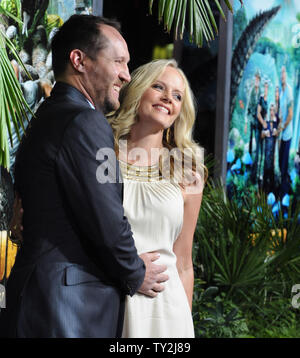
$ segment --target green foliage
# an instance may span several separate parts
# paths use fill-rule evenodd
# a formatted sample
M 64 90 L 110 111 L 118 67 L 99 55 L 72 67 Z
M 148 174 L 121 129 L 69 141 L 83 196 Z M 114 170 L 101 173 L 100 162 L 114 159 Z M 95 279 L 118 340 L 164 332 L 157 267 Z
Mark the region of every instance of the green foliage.
M 300 203 L 289 207 L 285 218 L 281 211 L 275 217 L 263 193 L 254 193 L 245 196 L 239 201 L 235 198 L 229 199 L 223 187 L 209 182 L 204 192 L 201 210 L 195 234 L 193 256 L 195 264 L 195 277 L 201 281 L 196 280 L 194 300 L 194 319 L 196 330 L 198 336 L 221 337 L 239 337 L 244 335 L 252 337 L 283 337 L 288 335 L 297 336 L 299 312 L 291 307 L 291 287 L 299 281 L 300 273 L 300 226 L 298 220 L 300 212 Z M 222 293 L 209 302 L 204 299 L 203 292 L 210 287 L 214 287 Z M 267 327 L 264 322 L 269 322 Z
M 164 26 L 169 33 L 172 27 L 174 28 L 175 39 L 178 35 L 182 38 L 186 26 L 190 36 L 190 42 L 194 42 L 201 47 L 203 43 L 203 37 L 208 41 L 214 40 L 214 31 L 217 35 L 218 31 L 216 22 L 209 0 L 158 0 L 158 16 L 159 22 L 163 22 Z M 218 0 L 214 0 L 216 7 L 224 20 L 225 16 L 221 6 Z M 232 13 L 233 10 L 229 0 L 224 0 L 227 7 Z M 152 11 L 154 0 L 149 0 L 149 5 L 150 15 Z
M 233 175 L 229 181 L 228 182 L 228 189 L 230 189 L 231 196 L 234 197 L 237 202 L 244 202 L 245 200 L 249 200 L 249 197 L 252 201 L 257 194 L 257 189 L 255 185 L 253 185 L 250 179 L 250 175 L 249 174 L 246 178 L 244 175 Z M 242 170 L 244 169 L 242 164 Z
M 22 9 L 21 0 L 2 0 L 1 3 L 1 7 L 5 14 L 14 20 L 18 28 L 18 32 L 21 33 L 22 31 L 22 24 L 23 26 L 22 17 Z M 16 49 L 16 50 L 20 51 L 21 49 L 20 39 L 15 37 L 12 41 L 13 44 Z
M 17 21 L 19 21 L 15 19 L 21 19 L 21 0 L 2 0 L 1 3 L 1 5 L 2 9 L 9 13 L 12 18 Z
M 20 85 L 16 77 L 8 56 L 7 49 L 9 50 L 11 54 L 23 68 L 28 75 L 30 77 L 15 49 L 13 43 L 8 39 L 4 33 L 0 29 L 0 164 L 6 168 L 9 168 L 9 158 L 8 135 L 12 144 L 12 135 L 10 119 L 12 121 L 19 139 L 20 139 L 19 124 L 24 128 L 22 117 L 27 118 L 26 110 L 31 112 L 23 96 Z M 0 13 L 8 16 L 12 15 L 0 6 Z
M 206 268 L 210 273 L 203 279 L 208 282 L 213 282 L 226 287 L 230 292 L 261 281 L 263 273 L 264 260 L 267 249 L 265 237 L 268 233 L 269 225 L 265 220 L 255 220 L 254 212 L 257 210 L 257 204 L 247 203 L 241 208 L 236 201 L 230 201 L 223 189 L 208 184 L 207 192 L 205 193 L 202 205 L 200 217 L 196 230 L 197 241 L 201 242 L 201 249 L 198 250 L 198 258 L 199 262 L 206 263 Z M 259 233 L 254 246 L 252 243 L 251 237 L 253 231 Z
M 267 303 L 261 307 L 258 306 L 251 310 L 246 311 L 245 316 L 250 331 L 255 332 L 255 336 L 261 338 L 300 338 L 300 312 L 291 307 L 291 300 L 288 298 L 279 298 Z
M 200 294 L 194 299 L 193 304 L 194 317 L 193 317 L 195 324 L 195 336 L 203 338 L 223 338 L 244 337 L 248 336 L 249 331 L 245 319 L 243 318 L 239 309 L 232 301 L 225 299 L 224 292 L 217 296 L 219 289 L 213 286 L 206 289 L 207 290 L 200 289 Z

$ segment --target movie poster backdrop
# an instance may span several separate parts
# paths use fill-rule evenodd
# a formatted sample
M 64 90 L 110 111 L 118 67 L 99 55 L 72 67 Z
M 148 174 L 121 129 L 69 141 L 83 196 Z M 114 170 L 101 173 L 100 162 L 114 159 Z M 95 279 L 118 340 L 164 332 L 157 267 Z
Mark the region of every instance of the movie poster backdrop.
M 291 203 L 296 203 L 300 196 L 300 161 L 299 157 L 300 145 L 300 80 L 300 2 L 296 0 L 253 0 L 245 2 L 242 8 L 239 1 L 235 0 L 234 6 L 230 107 L 230 118 L 227 160 L 227 190 L 230 197 L 234 197 L 241 202 L 244 196 L 255 195 L 259 193 L 265 193 L 269 204 L 273 206 L 274 214 L 281 208 L 288 208 Z

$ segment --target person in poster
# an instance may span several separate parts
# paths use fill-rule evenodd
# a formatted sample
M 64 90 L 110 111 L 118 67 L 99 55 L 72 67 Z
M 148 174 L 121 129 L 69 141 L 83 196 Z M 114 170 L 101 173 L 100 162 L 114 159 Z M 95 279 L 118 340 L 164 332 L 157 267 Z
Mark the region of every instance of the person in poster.
M 256 143 L 260 142 L 260 132 L 257 117 L 257 109 L 260 96 L 260 83 L 261 77 L 258 69 L 255 74 L 255 80 L 254 85 L 250 93 L 249 100 L 247 108 L 247 114 L 245 127 L 244 129 L 246 135 L 247 131 L 247 127 L 248 121 L 250 124 L 250 129 L 249 150 L 249 154 L 252 155 L 252 151 L 253 137 L 254 137 Z M 259 152 L 256 146 L 256 161 L 258 161 L 258 154 Z M 252 172 L 253 174 L 253 178 L 256 177 L 256 173 Z
M 266 129 L 267 127 L 266 118 L 268 110 L 268 88 L 269 86 L 267 81 L 265 81 L 264 86 L 264 93 L 260 96 L 259 101 L 257 107 L 257 115 L 256 132 L 259 134 L 255 137 L 256 139 L 256 151 L 255 158 L 253 166 L 252 175 L 252 182 L 255 183 L 260 180 L 260 176 L 262 159 L 263 147 L 263 143 L 261 140 L 261 133 L 262 129 Z M 258 178 L 256 177 L 258 173 Z
M 230 127 L 228 149 L 233 156 L 228 164 L 227 184 L 229 192 L 236 197 L 238 201 L 248 196 L 255 197 L 262 190 L 268 196 L 271 189 L 279 206 L 289 202 L 295 204 L 300 193 L 300 181 L 295 159 L 297 154 L 300 132 L 300 46 L 299 40 L 300 30 L 300 2 L 295 0 L 273 0 L 263 1 L 253 0 L 243 7 L 236 0 L 234 4 L 233 37 L 233 46 L 231 76 Z M 270 171 L 266 170 L 259 171 L 259 156 L 256 150 L 260 147 L 261 141 L 265 146 L 270 137 L 255 139 L 249 128 L 250 112 L 248 108 L 251 102 L 253 83 L 257 70 L 260 70 L 262 86 L 267 79 L 268 83 L 267 94 L 264 99 L 267 104 L 265 110 L 270 111 L 270 103 L 274 103 L 278 127 L 274 150 L 274 160 L 273 154 L 265 148 L 261 153 L 262 166 L 268 159 L 273 166 L 274 178 L 274 186 L 270 180 Z M 232 169 L 240 159 L 241 167 L 238 172 Z M 265 120 L 263 106 L 257 106 Z M 247 103 L 244 109 L 240 103 Z M 248 129 L 245 124 L 244 117 L 248 123 Z M 245 175 L 246 171 L 250 176 Z
M 286 76 L 287 78 L 286 70 L 285 66 L 282 66 L 281 73 L 281 82 L 280 101 L 280 105 L 282 120 L 282 135 L 279 152 L 279 163 L 281 174 L 281 184 L 280 193 L 282 197 L 289 192 L 290 181 L 290 177 L 288 171 L 289 158 L 290 146 L 292 138 L 293 132 L 293 125 L 292 121 L 293 115 L 293 93 L 291 87 L 287 82 Z
M 265 154 L 264 167 L 263 186 L 263 190 L 267 193 L 273 192 L 273 194 L 275 190 L 274 181 L 274 168 L 275 146 L 277 138 L 279 133 L 278 122 L 278 117 L 276 117 L 274 104 L 270 104 L 269 115 L 266 120 L 266 128 L 263 129 L 261 133 L 262 140 L 264 143 Z

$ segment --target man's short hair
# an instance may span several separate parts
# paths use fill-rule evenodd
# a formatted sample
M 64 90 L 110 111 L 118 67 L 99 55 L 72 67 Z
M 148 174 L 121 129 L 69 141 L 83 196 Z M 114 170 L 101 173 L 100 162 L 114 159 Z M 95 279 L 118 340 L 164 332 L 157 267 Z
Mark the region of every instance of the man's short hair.
M 72 15 L 61 27 L 56 33 L 51 41 L 52 55 L 52 66 L 55 77 L 56 77 L 64 73 L 69 62 L 69 56 L 71 51 L 75 49 L 79 49 L 87 54 L 91 59 L 95 60 L 97 53 L 106 46 L 107 39 L 101 32 L 99 26 L 104 24 L 111 26 L 120 31 L 120 25 L 117 21 L 108 19 L 107 18 L 91 15 Z

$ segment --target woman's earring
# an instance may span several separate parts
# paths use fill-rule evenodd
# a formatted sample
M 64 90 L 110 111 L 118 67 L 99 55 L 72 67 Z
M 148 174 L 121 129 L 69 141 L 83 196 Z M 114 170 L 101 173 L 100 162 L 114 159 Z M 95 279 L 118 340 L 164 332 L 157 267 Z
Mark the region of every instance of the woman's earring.
M 166 131 L 166 140 L 169 144 L 170 138 L 170 126 Z

